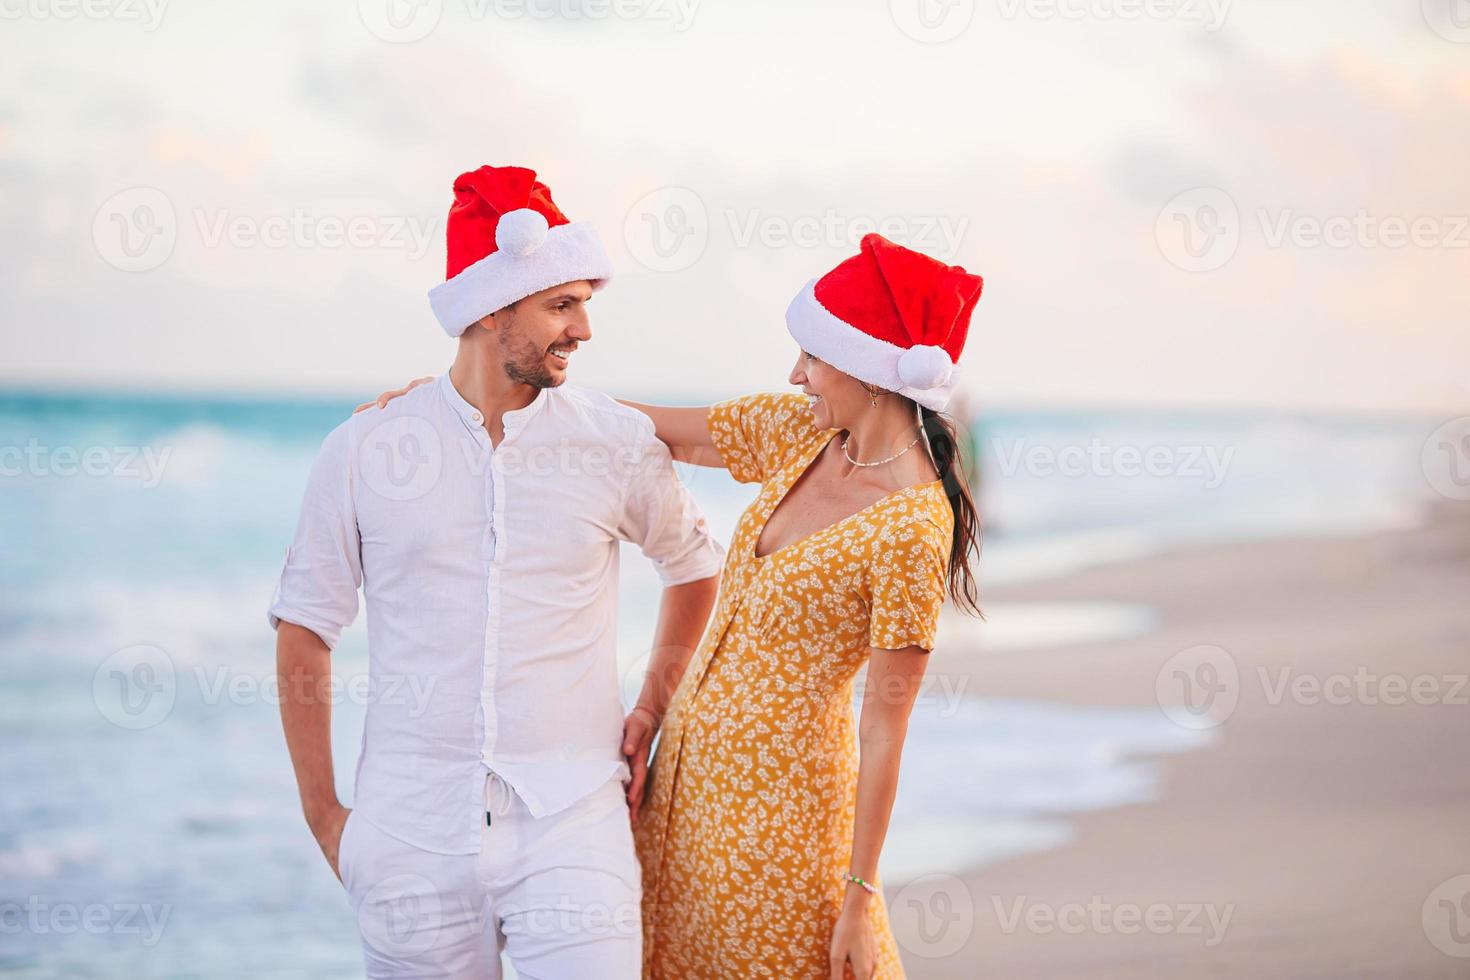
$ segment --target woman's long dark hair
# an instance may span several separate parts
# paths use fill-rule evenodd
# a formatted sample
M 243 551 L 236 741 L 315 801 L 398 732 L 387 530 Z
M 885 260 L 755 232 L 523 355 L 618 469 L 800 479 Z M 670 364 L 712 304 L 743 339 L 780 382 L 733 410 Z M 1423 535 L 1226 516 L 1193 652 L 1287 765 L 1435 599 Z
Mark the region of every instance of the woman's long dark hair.
M 984 618 L 979 605 L 979 592 L 977 580 L 971 568 L 971 554 L 979 555 L 982 523 L 971 492 L 966 466 L 955 424 L 948 416 L 920 406 L 921 425 L 928 441 L 934 461 L 954 514 L 953 540 L 948 570 L 948 589 L 951 597 L 961 610 Z

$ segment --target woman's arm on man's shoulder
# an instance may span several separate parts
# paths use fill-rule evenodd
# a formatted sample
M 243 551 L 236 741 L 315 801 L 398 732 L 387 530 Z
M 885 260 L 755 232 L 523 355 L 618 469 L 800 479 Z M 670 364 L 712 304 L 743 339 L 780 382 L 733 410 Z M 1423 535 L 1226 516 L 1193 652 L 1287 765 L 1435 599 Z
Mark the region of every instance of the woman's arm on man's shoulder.
M 621 404 L 645 414 L 653 421 L 657 438 L 668 446 L 672 457 L 678 461 L 716 468 L 728 468 L 712 437 L 708 424 L 709 406 L 691 407 L 655 406 L 617 398 Z M 383 408 L 388 402 L 433 379 L 425 376 L 415 380 L 400 388 L 386 391 L 375 400 L 358 406 L 354 412 L 360 412 L 373 407 Z
M 645 414 L 653 421 L 657 437 L 668 446 L 672 457 L 677 461 L 718 468 L 726 468 L 726 463 L 714 442 L 708 424 L 709 406 L 685 407 L 655 406 L 623 399 L 616 399 L 622 404 Z

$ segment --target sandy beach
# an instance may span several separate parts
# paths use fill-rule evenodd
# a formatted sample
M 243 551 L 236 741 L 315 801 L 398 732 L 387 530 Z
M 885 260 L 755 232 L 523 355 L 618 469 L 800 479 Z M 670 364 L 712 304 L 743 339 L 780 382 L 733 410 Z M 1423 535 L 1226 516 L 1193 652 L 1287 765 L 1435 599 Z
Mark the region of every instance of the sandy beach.
M 1360 536 L 1218 545 L 1091 569 L 1059 580 L 989 591 L 996 603 L 1110 601 L 1148 604 L 1160 613 L 1159 630 L 1137 639 L 1004 653 L 954 646 L 937 651 L 931 670 L 969 674 L 974 695 L 1094 705 L 1155 707 L 1157 677 L 1177 653 L 1204 644 L 1223 648 L 1236 665 L 1235 705 L 1204 749 L 1160 759 L 1159 800 L 1081 816 L 1073 843 L 973 871 L 887 885 L 910 976 L 941 978 L 1085 977 L 1424 978 L 1470 977 L 1470 876 L 1470 839 L 1470 686 L 1470 506 L 1441 505 L 1417 529 Z

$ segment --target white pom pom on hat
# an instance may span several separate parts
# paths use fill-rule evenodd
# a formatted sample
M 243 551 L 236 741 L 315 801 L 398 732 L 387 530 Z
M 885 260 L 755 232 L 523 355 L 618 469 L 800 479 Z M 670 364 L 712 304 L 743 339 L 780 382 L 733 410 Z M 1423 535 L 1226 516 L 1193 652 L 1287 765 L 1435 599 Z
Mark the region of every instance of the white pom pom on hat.
M 529 208 L 522 208 L 503 213 L 497 224 L 495 234 L 496 245 L 499 250 L 522 257 L 530 255 L 545 243 L 549 230 L 548 220 L 541 213 Z
M 925 390 L 937 388 L 945 384 L 953 372 L 954 364 L 949 355 L 942 347 L 930 345 L 916 345 L 902 352 L 897 361 L 898 375 L 904 386 Z

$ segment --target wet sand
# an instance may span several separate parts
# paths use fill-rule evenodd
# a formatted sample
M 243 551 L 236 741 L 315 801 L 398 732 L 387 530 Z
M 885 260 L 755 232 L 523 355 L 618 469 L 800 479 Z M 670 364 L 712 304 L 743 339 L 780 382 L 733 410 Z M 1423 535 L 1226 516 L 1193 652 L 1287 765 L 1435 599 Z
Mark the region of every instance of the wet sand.
M 1359 536 L 1220 545 L 1095 568 L 1062 579 L 991 591 L 987 598 L 1008 603 L 1106 601 L 1149 604 L 1160 613 L 1159 630 L 1137 639 L 999 653 L 975 643 L 941 646 L 930 669 L 969 675 L 968 691 L 981 696 L 1156 708 L 1158 675 L 1180 651 L 1206 644 L 1224 648 L 1237 667 L 1236 703 L 1208 748 L 1160 759 L 1159 800 L 1076 817 L 1073 843 L 972 871 L 886 885 L 909 976 L 920 978 L 1445 978 L 1470 976 L 1470 876 L 1470 856 L 1470 505 L 1443 505 L 1418 529 Z

